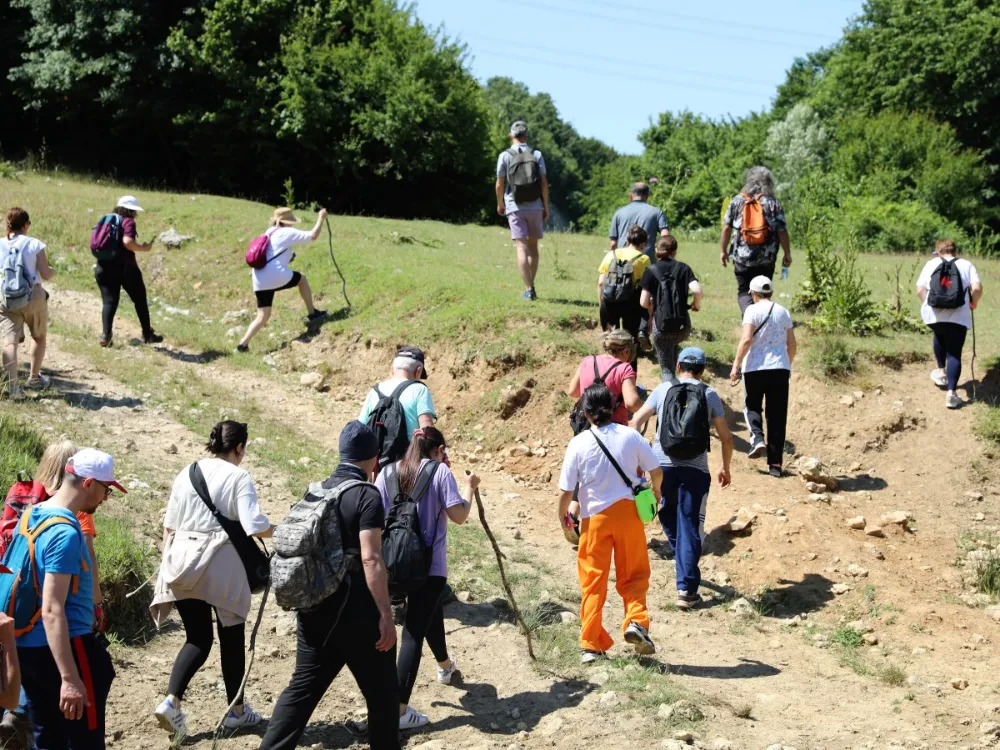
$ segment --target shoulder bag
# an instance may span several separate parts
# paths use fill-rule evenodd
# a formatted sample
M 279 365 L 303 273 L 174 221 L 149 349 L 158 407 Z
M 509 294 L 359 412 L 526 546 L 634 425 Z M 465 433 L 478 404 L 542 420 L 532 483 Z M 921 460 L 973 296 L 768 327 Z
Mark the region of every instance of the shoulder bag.
M 608 459 L 626 485 L 632 492 L 640 520 L 645 524 L 651 522 L 657 513 L 657 504 L 655 496 L 651 488 L 628 476 L 601 440 L 595 430 L 592 427 L 590 431 L 599 447 Z

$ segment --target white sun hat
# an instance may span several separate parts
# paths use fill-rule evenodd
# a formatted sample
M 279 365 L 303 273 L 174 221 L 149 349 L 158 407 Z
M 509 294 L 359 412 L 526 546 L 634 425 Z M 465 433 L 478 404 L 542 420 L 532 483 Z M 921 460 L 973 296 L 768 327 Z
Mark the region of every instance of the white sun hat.
M 120 197 L 116 207 L 119 207 L 138 212 L 143 212 L 144 210 L 139 204 L 135 196 L 129 195 Z

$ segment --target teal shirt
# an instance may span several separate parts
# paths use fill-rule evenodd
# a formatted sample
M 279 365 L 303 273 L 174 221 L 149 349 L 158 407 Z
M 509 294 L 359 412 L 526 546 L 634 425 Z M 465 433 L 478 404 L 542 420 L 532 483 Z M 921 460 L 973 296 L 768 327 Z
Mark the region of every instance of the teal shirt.
M 400 403 L 404 410 L 409 438 L 419 427 L 419 416 L 427 414 L 436 420 L 437 418 L 429 388 L 422 382 L 418 381 L 413 385 L 407 387 L 400 398 Z M 366 400 L 359 416 L 359 421 L 366 423 L 371 413 L 377 405 L 379 398 L 373 390 L 369 390 Z M 404 382 L 403 378 L 396 377 L 382 382 L 378 387 L 383 396 L 389 396 L 397 386 Z

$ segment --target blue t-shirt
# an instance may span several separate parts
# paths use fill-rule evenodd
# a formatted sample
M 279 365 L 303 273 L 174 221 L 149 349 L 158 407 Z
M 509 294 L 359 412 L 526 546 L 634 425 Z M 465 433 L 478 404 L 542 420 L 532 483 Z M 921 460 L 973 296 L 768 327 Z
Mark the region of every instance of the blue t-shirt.
M 419 416 L 427 414 L 436 420 L 437 418 L 429 388 L 422 381 L 418 381 L 413 385 L 409 386 L 405 389 L 400 397 L 400 403 L 404 411 L 408 433 L 408 438 L 412 437 L 413 432 L 419 428 Z M 369 391 L 359 416 L 358 420 L 366 424 L 371 413 L 378 404 L 379 398 L 374 389 Z M 388 397 L 400 384 L 404 383 L 404 378 L 396 377 L 380 383 L 378 387 L 381 394 Z
M 628 245 L 627 234 L 632 225 L 639 225 L 647 232 L 647 241 L 645 253 L 655 262 L 655 247 L 662 230 L 669 229 L 669 225 L 663 211 L 659 208 L 641 200 L 633 200 L 627 205 L 618 209 L 613 216 L 609 232 L 609 239 L 616 241 L 618 247 L 623 248 Z
M 655 388 L 648 398 L 646 404 L 654 409 L 657 416 L 657 432 L 652 442 L 652 449 L 662 468 L 679 467 L 695 468 L 709 474 L 708 457 L 706 452 L 690 459 L 680 459 L 672 458 L 664 453 L 659 438 L 659 430 L 662 423 L 662 410 L 667 392 L 675 384 L 669 380 Z M 725 416 L 724 406 L 717 392 L 710 387 L 706 387 L 706 399 L 708 407 L 710 420 Z M 698 383 L 702 381 L 690 378 L 678 378 L 679 383 Z
M 30 527 L 34 527 L 51 516 L 62 516 L 71 520 L 71 524 L 57 524 L 49 528 L 38 537 L 35 548 L 35 561 L 43 597 L 45 573 L 59 573 L 79 576 L 79 585 L 75 595 L 71 584 L 65 604 L 65 613 L 68 621 L 70 638 L 91 633 L 93 618 L 93 581 L 92 566 L 81 529 L 73 513 L 64 508 L 37 506 L 31 509 Z M 49 645 L 41 617 L 31 631 L 15 639 L 18 647 L 45 647 Z

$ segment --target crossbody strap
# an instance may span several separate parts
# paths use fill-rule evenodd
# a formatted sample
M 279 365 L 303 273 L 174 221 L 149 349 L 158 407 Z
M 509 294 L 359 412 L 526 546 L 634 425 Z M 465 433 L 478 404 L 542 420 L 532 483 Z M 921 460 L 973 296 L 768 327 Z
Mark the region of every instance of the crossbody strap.
M 638 484 L 634 479 L 630 479 L 610 452 L 601 440 L 592 426 L 590 431 L 596 442 L 599 447 L 608 459 L 619 475 L 625 484 L 629 487 L 634 495 L 638 492 Z
M 198 495 L 210 511 L 215 519 L 220 525 L 234 545 L 247 536 L 241 524 L 237 521 L 230 519 L 221 513 L 212 501 L 205 478 L 196 461 L 189 468 L 189 478 L 193 487 Z
M 755 338 L 757 334 L 770 319 L 771 317 L 776 303 L 772 303 L 772 304 L 767 315 L 763 321 L 756 327 L 752 334 L 752 338 Z

